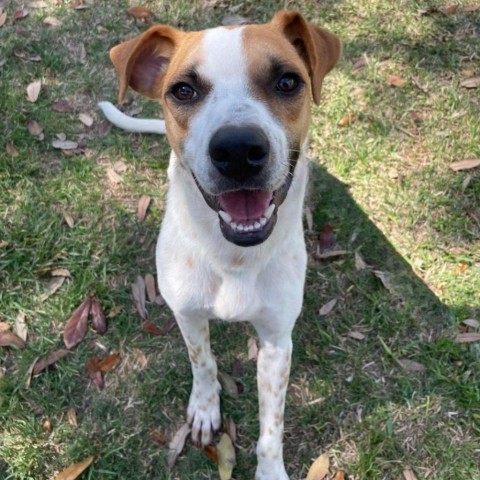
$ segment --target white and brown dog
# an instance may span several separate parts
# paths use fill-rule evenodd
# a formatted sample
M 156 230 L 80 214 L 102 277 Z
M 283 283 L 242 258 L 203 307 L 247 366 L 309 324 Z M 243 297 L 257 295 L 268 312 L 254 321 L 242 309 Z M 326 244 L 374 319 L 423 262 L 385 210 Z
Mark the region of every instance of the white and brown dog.
M 166 120 L 136 120 L 122 114 L 106 101 L 99 105 L 112 123 L 131 131 L 165 132 L 172 148 L 168 173 L 170 183 L 166 210 L 157 246 L 157 267 L 160 290 L 175 316 L 187 346 L 193 373 L 193 387 L 188 406 L 188 416 L 194 440 L 208 445 L 221 422 L 217 366 L 210 347 L 209 319 L 218 318 L 229 321 L 250 321 L 257 330 L 260 342 L 257 370 L 260 429 L 257 452 L 256 480 L 288 480 L 283 461 L 282 442 L 285 398 L 289 376 L 292 346 L 291 333 L 301 309 L 307 259 L 303 234 L 302 211 L 308 169 L 305 155 L 312 97 L 318 104 L 323 78 L 338 61 L 341 49 L 338 37 L 308 22 L 298 12 L 280 11 L 268 24 L 216 28 L 198 32 L 185 33 L 165 25 L 153 26 L 141 35 L 111 49 L 111 58 L 120 78 L 120 101 L 129 86 L 147 97 L 160 100 Z

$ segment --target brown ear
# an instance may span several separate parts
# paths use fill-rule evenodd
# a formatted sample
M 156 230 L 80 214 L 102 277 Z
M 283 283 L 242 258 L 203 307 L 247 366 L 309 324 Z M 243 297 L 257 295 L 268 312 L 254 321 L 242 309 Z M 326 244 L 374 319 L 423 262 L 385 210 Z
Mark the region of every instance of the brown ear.
M 142 34 L 130 40 L 113 47 L 110 51 L 110 56 L 119 76 L 119 103 L 123 102 L 128 87 L 150 98 L 159 98 L 163 77 L 174 50 L 183 33 L 171 27 L 163 25 L 155 25 Z
M 320 103 L 321 93 L 321 88 L 324 76 L 333 68 L 340 58 L 342 49 L 339 38 L 331 33 L 306 21 L 300 13 L 293 11 L 284 10 L 276 13 L 272 20 L 272 24 L 279 28 L 289 41 L 295 48 L 308 67 L 312 85 L 312 90 L 313 98 L 316 104 Z

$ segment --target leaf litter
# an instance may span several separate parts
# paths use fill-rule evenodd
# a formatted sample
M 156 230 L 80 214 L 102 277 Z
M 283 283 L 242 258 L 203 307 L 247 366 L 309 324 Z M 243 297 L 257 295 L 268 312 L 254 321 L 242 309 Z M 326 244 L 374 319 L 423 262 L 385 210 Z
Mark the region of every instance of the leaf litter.
M 67 323 L 64 330 L 64 342 L 67 348 L 70 349 L 74 347 L 80 343 L 86 335 L 88 328 L 88 320 L 91 304 L 91 298 L 90 296 L 82 302 L 72 314 Z
M 307 475 L 306 480 L 322 480 L 328 475 L 329 471 L 329 458 L 327 453 L 323 453 L 317 458 L 311 466 Z
M 169 444 L 169 452 L 167 462 L 168 468 L 172 469 L 176 461 L 183 450 L 186 440 L 188 436 L 191 432 L 191 428 L 189 424 L 185 422 L 180 428 L 174 435 Z
M 236 459 L 235 450 L 232 441 L 227 433 L 223 433 L 217 446 L 218 464 L 218 469 L 221 480 L 230 480 L 232 476 L 233 469 L 236 463 Z
M 94 459 L 94 456 L 89 456 L 84 460 L 78 463 L 72 465 L 58 474 L 55 478 L 55 480 L 74 480 L 78 478 L 92 463 Z

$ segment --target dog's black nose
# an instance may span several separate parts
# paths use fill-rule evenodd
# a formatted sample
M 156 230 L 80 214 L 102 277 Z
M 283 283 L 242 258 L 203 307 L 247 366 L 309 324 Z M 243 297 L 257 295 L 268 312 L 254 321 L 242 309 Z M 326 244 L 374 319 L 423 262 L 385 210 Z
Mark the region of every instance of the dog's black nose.
M 216 131 L 210 141 L 209 148 L 209 152 L 212 162 L 223 176 L 236 180 L 241 181 L 254 176 L 258 174 L 268 162 L 270 149 L 270 145 L 267 137 L 263 131 L 256 127 L 252 126 L 235 127 L 233 126 L 225 126 Z

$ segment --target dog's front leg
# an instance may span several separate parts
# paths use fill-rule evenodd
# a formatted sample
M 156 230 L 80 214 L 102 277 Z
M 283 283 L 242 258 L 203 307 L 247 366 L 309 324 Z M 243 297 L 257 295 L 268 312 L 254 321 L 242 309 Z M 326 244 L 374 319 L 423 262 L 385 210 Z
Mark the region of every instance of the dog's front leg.
M 217 379 L 217 367 L 216 362 L 211 352 L 208 319 L 196 317 L 192 318 L 176 314 L 176 319 L 181 331 L 187 347 L 193 374 L 193 385 L 187 412 L 188 420 L 192 427 L 192 441 L 206 445 L 211 442 L 213 432 L 220 428 L 220 385 Z
M 283 336 L 273 335 L 265 332 L 260 328 L 256 328 L 260 338 L 260 348 L 257 363 L 257 378 L 259 402 L 260 435 L 257 447 L 257 459 L 258 463 L 255 480 L 288 480 L 288 476 L 284 468 L 282 443 L 283 433 L 285 400 L 290 371 L 292 344 L 290 331 Z

